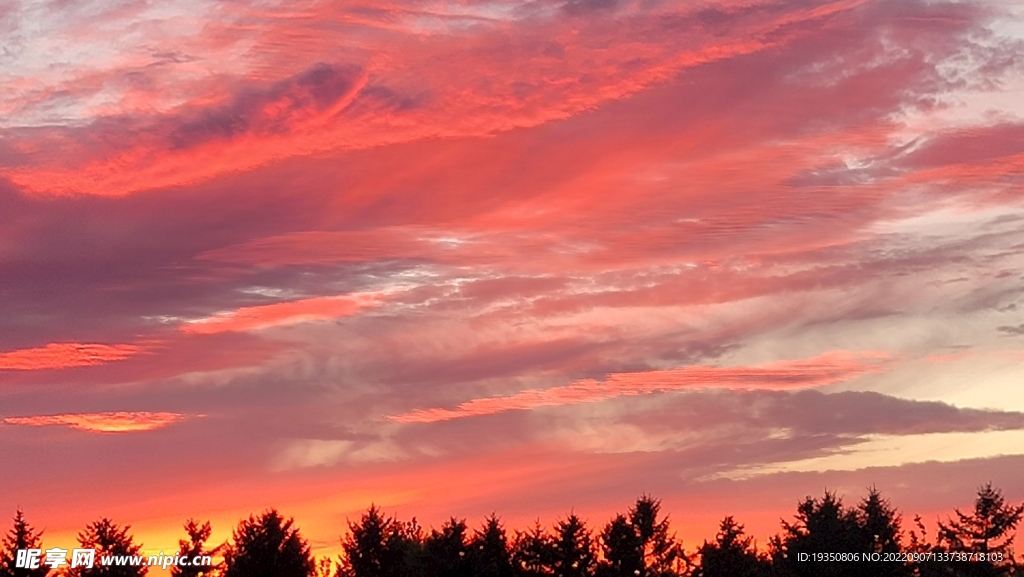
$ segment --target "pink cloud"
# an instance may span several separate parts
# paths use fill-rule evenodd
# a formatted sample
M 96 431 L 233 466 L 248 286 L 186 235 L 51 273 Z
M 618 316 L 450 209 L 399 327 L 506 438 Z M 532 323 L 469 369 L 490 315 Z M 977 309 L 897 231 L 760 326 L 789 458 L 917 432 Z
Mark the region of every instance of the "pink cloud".
M 189 322 L 180 326 L 182 332 L 190 334 L 207 334 L 256 330 L 297 323 L 323 320 L 351 315 L 378 302 L 378 295 L 358 294 L 335 297 L 318 297 L 251 307 L 245 307 Z
M 245 40 L 250 61 L 237 62 L 241 72 L 227 75 L 225 61 L 238 61 L 239 29 L 230 25 L 203 27 L 203 34 L 188 41 L 209 50 L 209 67 L 226 69 L 224 74 L 197 81 L 199 70 L 183 61 L 174 66 L 148 67 L 137 59 L 124 57 L 103 70 L 50 80 L 51 86 L 7 98 L 6 107 L 13 110 L 44 109 L 54 98 L 86 100 L 113 85 L 123 85 L 117 106 L 89 110 L 102 126 L 70 131 L 79 137 L 57 131 L 36 131 L 25 150 L 61 150 L 61 159 L 5 168 L 2 174 L 24 189 L 41 193 L 80 193 L 110 196 L 193 183 L 291 158 L 436 138 L 486 135 L 565 119 L 609 102 L 624 99 L 685 70 L 783 45 L 808 34 L 808 30 L 864 3 L 839 0 L 809 10 L 778 7 L 739 19 L 738 29 L 727 35 L 709 34 L 692 11 L 684 8 L 632 11 L 613 25 L 600 19 L 528 18 L 522 21 L 475 17 L 474 26 L 455 36 L 422 33 L 417 22 L 434 18 L 444 28 L 462 17 L 388 7 L 381 10 L 392 15 L 385 24 L 353 18 L 350 8 L 327 3 L 302 14 L 231 8 L 232 17 L 256 36 Z M 361 29 L 369 50 L 388 54 L 387 58 L 340 51 L 335 35 L 325 36 L 321 21 L 341 22 Z M 686 35 L 662 24 L 669 19 L 694 19 Z M 283 61 L 277 56 L 281 38 L 288 38 L 290 58 Z M 610 52 L 606 47 L 624 34 L 634 39 Z M 143 90 L 124 79 L 133 75 L 146 77 Z M 179 96 L 176 103 L 162 102 L 171 90 Z M 95 133 L 119 133 L 116 139 L 100 137 Z
M 525 410 L 549 406 L 570 405 L 600 401 L 621 396 L 630 396 L 677 390 L 698 389 L 755 390 L 791 391 L 824 386 L 883 370 L 880 362 L 890 358 L 886 353 L 834 351 L 807 359 L 774 362 L 752 367 L 717 367 L 700 365 L 667 370 L 609 374 L 603 381 L 586 379 L 564 386 L 547 389 L 528 389 L 511 396 L 474 399 L 460 404 L 454 409 L 437 408 L 418 410 L 389 417 L 395 421 L 405 423 L 428 423 L 466 417 L 490 415 L 513 410 Z
M 68 426 L 77 430 L 96 433 L 138 432 L 159 429 L 180 421 L 187 417 L 183 414 L 167 412 L 104 412 L 100 413 L 85 413 L 22 417 L 4 417 L 4 423 L 12 425 L 35 426 L 46 426 L 55 425 Z
M 27 371 L 34 370 L 57 369 L 98 365 L 110 362 L 122 361 L 147 349 L 143 346 L 124 344 L 111 345 L 67 342 L 65 343 L 51 343 L 42 347 L 10 351 L 0 353 L 0 370 L 20 370 Z

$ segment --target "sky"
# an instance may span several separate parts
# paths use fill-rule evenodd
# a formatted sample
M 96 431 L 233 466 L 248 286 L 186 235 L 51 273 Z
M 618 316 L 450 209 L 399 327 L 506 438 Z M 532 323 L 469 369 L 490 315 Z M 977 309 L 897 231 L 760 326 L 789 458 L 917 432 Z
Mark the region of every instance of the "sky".
M 347 522 L 372 503 L 431 527 L 455 514 L 475 525 L 494 511 L 512 528 L 578 513 L 596 528 L 645 492 L 660 498 L 689 551 L 714 534 L 718 519 L 734 514 L 763 545 L 805 496 L 835 490 L 853 505 L 874 485 L 910 519 L 917 512 L 929 522 L 969 505 L 978 486 L 990 480 L 1015 502 L 1024 496 L 1024 7 L 1000 1 L 813 0 L 357 0 L 8 0 L 0 12 L 0 516 L 22 508 L 51 545 L 68 547 L 84 524 L 104 516 L 130 526 L 147 551 L 174 550 L 187 517 L 213 521 L 215 539 L 227 539 L 238 520 L 273 506 L 294 519 L 319 555 L 336 553 Z

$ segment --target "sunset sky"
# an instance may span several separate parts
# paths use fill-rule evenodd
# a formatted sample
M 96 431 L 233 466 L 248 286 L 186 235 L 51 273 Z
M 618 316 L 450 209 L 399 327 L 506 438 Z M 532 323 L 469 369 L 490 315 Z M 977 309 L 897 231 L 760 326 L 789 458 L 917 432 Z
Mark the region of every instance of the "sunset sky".
M 295 518 L 318 554 L 335 553 L 346 523 L 372 502 L 430 527 L 455 514 L 475 525 L 494 510 L 513 528 L 577 512 L 597 527 L 644 492 L 662 499 L 689 551 L 711 536 L 720 517 L 734 514 L 762 544 L 805 495 L 836 490 L 854 504 L 873 483 L 909 517 L 920 512 L 929 521 L 969 504 L 978 485 L 990 481 L 1018 502 L 1024 491 L 1024 5 L 1006 1 L 882 0 L 460 0 L 7 0 L 0 3 L 0 517 L 8 520 L 20 506 L 51 546 L 74 546 L 77 531 L 102 515 L 130 525 L 147 550 L 175 549 L 186 518 L 212 519 L 216 539 L 225 540 L 238 519 L 272 506 Z

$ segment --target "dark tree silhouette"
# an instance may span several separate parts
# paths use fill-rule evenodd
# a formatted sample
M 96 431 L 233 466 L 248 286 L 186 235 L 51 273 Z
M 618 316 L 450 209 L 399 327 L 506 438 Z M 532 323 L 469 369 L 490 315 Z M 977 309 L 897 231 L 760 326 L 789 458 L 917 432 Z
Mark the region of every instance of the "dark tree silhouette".
M 45 577 L 50 571 L 50 567 L 42 564 L 36 569 L 16 567 L 17 550 L 34 549 L 41 549 L 42 532 L 36 532 L 27 521 L 22 510 L 18 509 L 15 515 L 12 529 L 3 539 L 0 554 L 0 577 Z M 40 561 L 46 560 L 41 556 Z
M 598 568 L 598 574 L 604 577 L 634 577 L 641 574 L 643 564 L 642 553 L 642 543 L 639 536 L 625 515 L 619 514 L 606 525 L 600 536 L 604 557 Z
M 605 561 L 599 568 L 599 574 L 615 577 L 664 577 L 682 574 L 686 571 L 687 560 L 674 536 L 669 534 L 669 521 L 667 517 L 659 519 L 660 501 L 645 495 L 638 499 L 635 504 L 628 512 L 628 516 L 618 515 L 606 526 L 601 535 Z
M 422 574 L 424 570 L 423 561 L 422 530 L 416 522 L 404 523 L 392 517 L 385 517 L 379 508 L 372 506 L 363 514 L 359 522 L 349 523 L 349 534 L 341 541 L 344 553 L 340 561 L 340 575 L 348 577 L 410 577 Z
M 206 544 L 212 532 L 211 523 L 207 522 L 200 525 L 195 519 L 190 519 L 183 525 L 189 540 L 179 540 L 179 548 L 178 553 L 183 561 L 182 563 L 171 567 L 170 572 L 171 577 L 197 577 L 213 574 L 216 568 L 212 566 L 196 565 L 191 564 L 198 557 L 207 555 L 211 556 L 217 554 L 217 548 L 207 549 Z
M 871 487 L 867 496 L 859 504 L 856 512 L 858 525 L 861 533 L 860 542 L 857 551 L 863 553 L 895 554 L 903 550 L 901 541 L 903 536 L 901 525 L 902 521 L 901 517 L 888 500 L 882 497 L 876 487 Z M 911 564 L 891 562 L 876 563 L 869 565 L 873 576 L 882 577 L 894 577 L 909 576 L 914 573 Z
M 938 523 L 938 550 L 958 553 L 993 555 L 1002 558 L 1002 562 L 986 559 L 982 561 L 975 560 L 963 562 L 954 561 L 948 564 L 959 574 L 972 577 L 983 577 L 1011 574 L 1014 535 L 1012 534 L 1024 514 L 1024 504 L 1015 506 L 1007 504 L 1000 490 L 988 483 L 978 489 L 973 512 L 966 514 L 958 509 L 953 510 L 957 518 Z
M 737 524 L 732 516 L 724 517 L 713 543 L 705 542 L 698 551 L 700 562 L 699 568 L 695 573 L 696 577 L 766 577 L 770 575 L 770 563 L 758 553 L 753 543 L 753 538 L 745 535 L 743 525 Z
M 329 557 L 319 558 L 315 563 L 313 577 L 336 577 L 335 562 Z
M 242 520 L 233 534 L 233 542 L 225 549 L 223 577 L 308 577 L 313 574 L 314 566 L 308 544 L 301 536 L 292 519 L 285 520 L 276 510 L 270 509 L 257 517 L 251 516 L 246 520 Z
M 863 534 L 859 525 L 857 512 L 846 508 L 835 494 L 827 491 L 820 501 L 809 496 L 798 505 L 795 523 L 782 522 L 783 533 L 771 538 L 770 549 L 774 568 L 779 575 L 802 577 L 858 577 L 863 574 L 864 567 L 857 563 L 841 562 L 836 563 L 801 561 L 801 554 L 828 553 L 847 553 L 860 552 Z
M 484 521 L 485 522 L 482 528 L 476 531 L 469 545 L 470 572 L 475 577 L 510 577 L 514 574 L 505 530 L 497 516 L 493 514 Z
M 139 556 L 141 552 L 141 545 L 136 545 L 129 533 L 130 526 L 119 527 L 109 519 L 104 518 L 87 526 L 83 532 L 79 533 L 78 539 L 81 548 L 96 550 L 94 567 L 82 567 L 70 568 L 66 571 L 69 577 L 144 577 L 149 569 L 145 565 L 117 564 L 106 565 L 101 562 L 102 558 L 109 556 L 119 557 L 132 556 Z
M 512 546 L 511 558 L 515 574 L 521 577 L 545 577 L 555 574 L 552 568 L 554 561 L 554 540 L 543 528 L 538 519 L 533 528 L 528 531 L 522 532 L 517 531 Z
M 467 527 L 464 520 L 460 520 L 453 517 L 443 525 L 440 531 L 432 530 L 430 536 L 426 538 L 424 547 L 427 558 L 429 576 L 437 577 L 470 577 L 469 552 L 469 546 L 467 542 Z
M 1016 506 L 1008 505 L 1000 490 L 993 487 L 990 482 L 978 489 L 973 513 L 965 514 L 958 509 L 954 510 L 957 519 L 951 519 L 944 523 L 939 522 L 939 542 L 946 545 L 952 551 L 962 551 L 984 553 L 1007 553 L 1013 542 L 1012 532 L 1019 523 L 1024 513 L 1024 504 Z
M 586 527 L 582 520 L 573 513 L 568 518 L 556 524 L 556 534 L 553 541 L 552 562 L 552 569 L 556 577 L 588 577 L 594 574 L 597 563 L 596 547 L 591 533 Z

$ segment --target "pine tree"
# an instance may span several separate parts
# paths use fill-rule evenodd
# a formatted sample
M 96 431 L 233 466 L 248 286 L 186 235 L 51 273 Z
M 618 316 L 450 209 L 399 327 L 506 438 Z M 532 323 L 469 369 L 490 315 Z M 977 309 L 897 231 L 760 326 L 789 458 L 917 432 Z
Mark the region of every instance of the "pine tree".
M 497 516 L 493 514 L 485 520 L 482 528 L 476 531 L 472 540 L 469 545 L 469 554 L 472 577 L 511 577 L 513 572 L 506 532 Z
M 516 574 L 520 577 L 546 577 L 554 574 L 553 568 L 554 556 L 554 540 L 543 528 L 539 520 L 531 530 L 523 532 L 517 531 L 512 547 L 511 559 Z
M 193 561 L 202 556 L 211 556 L 217 553 L 217 547 L 211 550 L 206 548 L 206 543 L 212 532 L 211 524 L 207 522 L 200 525 L 195 519 L 190 519 L 183 525 L 189 540 L 179 540 L 179 548 L 178 552 L 183 562 L 171 567 L 170 571 L 171 577 L 198 577 L 213 574 L 215 569 L 213 566 L 193 565 Z
M 852 553 L 860 551 L 862 531 L 858 523 L 857 512 L 844 507 L 841 500 L 835 494 L 827 491 L 820 501 L 809 496 L 798 505 L 794 523 L 783 521 L 783 533 L 772 538 L 770 544 L 773 566 L 779 575 L 799 577 L 859 577 L 864 574 L 864 568 L 855 563 L 843 562 L 804 562 L 800 560 L 802 554 L 827 553 Z
M 944 523 L 939 522 L 939 540 L 948 546 L 951 551 L 963 551 L 983 553 L 1008 553 L 1015 537 L 1009 533 L 1015 529 L 1024 514 L 1024 504 L 1017 506 L 1008 505 L 1000 490 L 993 487 L 990 482 L 978 489 L 973 514 L 966 514 L 955 508 L 956 520 L 951 519 Z
M 700 564 L 699 570 L 694 574 L 698 577 L 756 577 L 767 575 L 770 567 L 767 561 L 759 555 L 753 544 L 753 538 L 745 535 L 743 525 L 737 524 L 732 516 L 724 517 L 713 544 L 706 542 L 699 550 Z
M 604 558 L 598 569 L 598 574 L 604 577 L 635 577 L 642 574 L 643 568 L 643 559 L 642 542 L 639 536 L 625 515 L 618 514 L 604 528 L 600 536 L 603 550 Z
M 432 530 L 430 536 L 426 538 L 424 546 L 428 567 L 428 574 L 434 577 L 470 577 L 469 552 L 469 546 L 467 542 L 467 526 L 464 520 L 457 519 L 453 517 L 443 525 L 440 531 Z
M 313 577 L 336 577 L 335 563 L 331 558 L 327 557 L 319 558 L 315 563 Z
M 895 554 L 902 550 L 902 518 L 887 499 L 882 498 L 877 488 L 872 487 L 857 508 L 857 520 L 861 535 L 857 552 L 864 553 Z M 912 568 L 909 564 L 889 562 L 870 564 L 873 575 L 879 577 L 899 577 L 912 575 Z
M 660 501 L 645 495 L 638 499 L 635 505 L 628 512 L 628 516 L 618 515 L 606 526 L 601 536 L 605 560 L 599 570 L 601 574 L 619 577 L 668 577 L 685 573 L 688 561 L 675 537 L 669 534 L 669 521 L 667 517 L 659 519 Z
M 552 569 L 557 577 L 589 577 L 594 574 L 597 562 L 597 556 L 593 537 L 581 519 L 574 514 L 556 525 L 556 534 L 553 544 L 553 552 Z
M 313 574 L 314 566 L 308 544 L 301 536 L 292 519 L 285 520 L 276 510 L 271 509 L 257 517 L 251 516 L 246 520 L 242 520 L 233 534 L 233 542 L 226 549 L 225 553 L 223 577 L 309 577 Z
M 993 561 L 989 559 L 950 563 L 961 575 L 984 577 L 1012 574 L 1010 566 L 1014 563 L 1012 546 L 1014 538 L 1012 533 L 1024 515 L 1024 504 L 1015 506 L 1007 504 L 1000 490 L 988 483 L 978 489 L 973 512 L 967 515 L 958 509 L 953 510 L 957 519 L 948 519 L 946 523 L 939 522 L 938 537 L 940 549 L 951 552 L 990 555 L 1004 561 Z
M 385 517 L 379 508 L 372 505 L 357 523 L 349 523 L 349 533 L 342 541 L 343 553 L 340 574 L 349 577 L 409 577 L 422 574 L 424 570 L 423 563 L 423 541 L 422 530 L 414 520 L 409 523 L 404 523 L 392 517 Z
M 144 564 L 103 564 L 102 559 L 106 557 L 133 557 L 141 555 L 141 545 L 136 545 L 132 537 L 129 533 L 130 526 L 120 527 L 106 517 L 87 526 L 84 531 L 79 534 L 78 539 L 81 548 L 95 550 L 95 561 L 92 567 L 81 567 L 69 568 L 67 572 L 69 577 L 144 577 L 149 569 Z
M 50 571 L 50 567 L 42 564 L 37 568 L 33 569 L 16 567 L 17 561 L 17 554 L 18 550 L 35 549 L 42 549 L 41 538 L 43 533 L 34 531 L 25 518 L 23 511 L 19 508 L 16 512 L 12 529 L 3 539 L 0 554 L 0 577 L 45 577 Z

